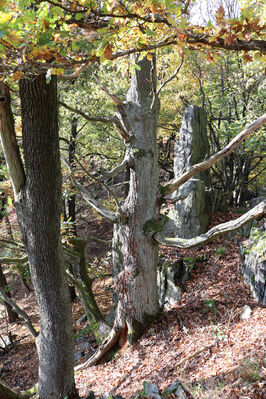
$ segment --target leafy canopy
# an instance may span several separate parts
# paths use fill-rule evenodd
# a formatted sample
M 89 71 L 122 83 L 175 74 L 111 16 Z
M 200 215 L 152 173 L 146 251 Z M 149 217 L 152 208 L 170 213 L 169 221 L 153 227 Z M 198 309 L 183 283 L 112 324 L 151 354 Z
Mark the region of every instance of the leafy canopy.
M 216 23 L 209 22 L 206 26 L 197 26 L 189 23 L 189 11 L 193 1 L 151 0 L 132 1 L 122 0 L 105 0 L 101 1 L 89 0 L 61 1 L 55 0 L 42 1 L 22 0 L 0 0 L 0 55 L 2 62 L 0 69 L 1 76 L 6 80 L 10 77 L 14 80 L 18 80 L 25 74 L 35 73 L 41 71 L 46 71 L 48 78 L 50 74 L 64 75 L 68 69 L 77 74 L 82 69 L 90 63 L 99 61 L 104 62 L 138 51 L 146 52 L 151 57 L 150 52 L 157 48 L 173 45 L 180 52 L 185 48 L 209 49 L 218 48 L 249 51 L 256 51 L 258 58 L 265 50 L 265 41 L 261 40 L 263 25 L 261 18 L 253 14 L 248 7 L 243 7 L 239 19 L 227 19 L 222 5 L 216 13 Z M 246 52 L 245 57 L 252 57 Z

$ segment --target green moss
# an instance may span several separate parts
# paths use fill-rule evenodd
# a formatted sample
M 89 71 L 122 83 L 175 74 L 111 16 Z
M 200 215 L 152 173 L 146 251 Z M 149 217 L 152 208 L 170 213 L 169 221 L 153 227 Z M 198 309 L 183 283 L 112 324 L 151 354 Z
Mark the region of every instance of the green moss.
M 196 263 L 196 259 L 191 257 L 187 257 L 183 258 L 183 261 L 189 264 L 195 264 Z
M 148 152 L 146 150 L 142 149 L 134 149 L 133 153 L 135 157 L 139 159 L 147 156 L 148 154 Z
M 137 341 L 142 335 L 146 329 L 149 324 L 156 319 L 156 316 L 146 315 L 144 315 L 143 320 L 145 321 L 141 322 L 136 319 L 131 319 L 129 324 L 128 322 L 128 342 L 131 344 Z
M 161 232 L 165 223 L 165 218 L 159 219 L 161 220 L 152 219 L 148 221 L 144 224 L 143 230 L 145 233 L 152 232 Z

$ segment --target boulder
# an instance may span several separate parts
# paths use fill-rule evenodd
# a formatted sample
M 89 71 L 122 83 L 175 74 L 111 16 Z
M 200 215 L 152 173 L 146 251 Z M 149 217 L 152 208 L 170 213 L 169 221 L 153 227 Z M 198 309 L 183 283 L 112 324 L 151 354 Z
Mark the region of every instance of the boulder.
M 250 236 L 248 240 L 241 245 L 241 252 L 243 259 L 242 270 L 244 281 L 249 287 L 252 295 L 257 302 L 261 302 L 265 307 L 266 303 L 266 224 L 264 223 L 260 228 L 257 226 L 253 226 L 250 232 Z
M 160 307 L 163 308 L 166 304 L 170 306 L 176 303 L 181 297 L 182 288 L 184 284 L 190 277 L 192 271 L 196 264 L 196 260 L 193 258 L 184 258 L 171 264 L 171 262 L 160 257 L 158 264 L 157 281 L 159 301 Z
M 208 224 L 208 216 L 206 213 L 206 193 L 203 181 L 199 179 L 192 179 L 187 182 L 178 190 L 177 197 L 177 201 L 174 206 L 169 212 L 167 216 L 167 220 L 163 228 L 163 233 L 168 236 L 171 237 L 192 238 L 205 232 Z

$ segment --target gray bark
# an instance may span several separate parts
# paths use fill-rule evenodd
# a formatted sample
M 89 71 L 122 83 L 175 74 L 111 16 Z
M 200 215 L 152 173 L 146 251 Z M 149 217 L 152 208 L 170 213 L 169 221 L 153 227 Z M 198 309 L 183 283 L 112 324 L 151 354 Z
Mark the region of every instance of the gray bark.
M 24 184 L 25 180 L 25 176 L 24 172 L 21 158 L 18 145 L 16 139 L 15 133 L 13 116 L 10 103 L 11 102 L 10 95 L 9 91 L 7 86 L 0 82 L 0 136 L 2 148 L 4 153 L 7 165 L 8 170 L 12 184 L 15 197 L 18 193 Z
M 20 84 L 20 91 L 22 114 L 22 124 L 23 144 L 26 174 L 26 183 L 19 193 L 16 208 L 24 242 L 28 255 L 32 280 L 38 302 L 40 317 L 40 332 L 36 342 L 39 356 L 39 397 L 45 399 L 77 398 L 74 382 L 73 363 L 73 331 L 71 307 L 63 262 L 60 239 L 61 185 L 61 174 L 59 148 L 56 79 L 53 77 L 49 85 L 45 82 L 45 75 L 40 75 L 32 79 L 21 79 Z
M 123 326 L 125 321 L 128 331 L 128 341 L 132 342 L 140 336 L 150 319 L 156 317 L 159 309 L 157 287 L 156 283 L 157 277 L 157 246 L 153 240 L 151 232 L 146 231 L 148 222 L 155 219 L 158 214 L 158 181 L 159 175 L 156 136 L 159 102 L 152 108 L 153 95 L 151 91 L 152 85 L 151 80 L 155 81 L 155 72 L 152 68 L 152 63 L 145 58 L 138 63 L 142 70 L 136 70 L 132 78 L 132 82 L 123 107 L 118 107 L 121 123 L 126 126 L 131 139 L 126 145 L 126 158 L 130 171 L 129 192 L 122 209 L 127 220 L 116 225 L 113 247 L 117 253 L 114 259 L 114 268 L 116 275 L 114 280 L 115 290 L 118 297 L 118 310 L 115 324 Z

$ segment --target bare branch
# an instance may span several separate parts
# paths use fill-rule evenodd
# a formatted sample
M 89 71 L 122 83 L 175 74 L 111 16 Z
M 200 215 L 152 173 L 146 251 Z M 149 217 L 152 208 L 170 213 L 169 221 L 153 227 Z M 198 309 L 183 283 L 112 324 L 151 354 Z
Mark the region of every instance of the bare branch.
M 157 91 L 156 95 L 158 96 L 163 88 L 171 81 L 176 77 L 181 68 L 183 64 L 184 58 L 184 56 L 182 56 L 181 61 L 179 65 L 174 72 L 167 80 L 163 82 L 159 89 Z
M 110 246 L 112 244 L 112 240 L 104 240 L 99 238 L 95 236 L 86 236 L 85 239 L 86 244 L 89 241 L 96 241 L 96 242 Z
M 72 74 L 59 76 L 59 79 L 62 80 L 72 80 L 78 77 L 87 66 L 88 66 L 89 62 L 85 62 L 85 63 L 79 66 Z
M 8 257 L 4 258 L 0 258 L 0 264 L 20 264 L 20 265 L 24 264 L 28 262 L 28 257 L 27 255 L 25 256 L 16 258 Z
M 96 116 L 92 116 L 88 115 L 82 111 L 73 107 L 72 107 L 61 101 L 58 101 L 58 104 L 62 106 L 70 111 L 75 113 L 81 116 L 85 119 L 90 122 L 97 122 L 110 123 L 114 123 L 115 121 L 113 117 Z
M 96 81 L 99 85 L 102 91 L 106 92 L 105 93 L 116 105 L 121 106 L 123 105 L 123 101 L 115 94 L 110 93 L 108 89 L 104 86 L 102 84 L 98 78 L 96 74 L 93 74 L 94 77 Z
M 16 312 L 16 313 L 23 317 L 27 324 L 28 328 L 32 334 L 35 338 L 38 336 L 38 333 L 33 326 L 31 321 L 29 317 L 12 299 L 8 297 L 2 288 L 0 286 L 0 295 L 6 303 L 7 302 Z
M 62 158 L 68 169 L 69 170 L 72 182 L 75 187 L 81 194 L 84 200 L 99 213 L 107 219 L 113 222 L 117 221 L 118 217 L 119 217 L 119 213 L 115 213 L 111 211 L 104 207 L 90 195 L 88 191 L 82 184 L 77 181 L 74 175 L 73 170 L 71 166 L 67 160 L 62 156 Z
M 106 177 L 114 177 L 118 175 L 121 171 L 125 169 L 127 163 L 126 159 L 124 159 L 121 164 L 120 164 L 114 168 L 110 171 L 103 172 L 103 176 Z
M 81 116 L 85 119 L 90 122 L 98 122 L 107 123 L 107 124 L 111 123 L 115 124 L 115 125 L 119 131 L 123 139 L 127 142 L 129 142 L 130 138 L 130 136 L 121 123 L 119 119 L 116 115 L 114 116 L 109 117 L 99 116 L 92 116 L 88 115 L 82 111 L 73 107 L 72 107 L 65 103 L 61 101 L 58 101 L 58 104 L 62 106 L 70 111 L 75 113 Z
M 111 188 L 106 185 L 103 181 L 95 176 L 87 170 L 77 158 L 74 154 L 74 158 L 75 160 L 85 173 L 91 178 L 96 181 L 105 188 L 108 192 L 114 199 L 115 203 L 117 207 L 118 212 L 122 219 L 124 219 L 124 215 L 119 203 L 117 197 Z M 70 164 L 69 165 L 70 167 Z
M 262 126 L 266 121 L 266 114 L 265 114 L 253 122 L 249 125 L 232 140 L 228 145 L 205 161 L 194 165 L 186 172 L 181 175 L 171 182 L 164 185 L 162 188 L 163 197 L 167 196 L 175 191 L 183 184 L 195 175 L 200 172 L 208 169 L 215 163 L 221 160 L 230 154 L 239 146 L 241 142 L 247 138 L 249 134 Z
M 214 227 L 207 232 L 201 235 L 191 239 L 173 238 L 166 237 L 159 233 L 154 234 L 154 238 L 162 245 L 171 247 L 184 248 L 192 248 L 196 246 L 204 244 L 218 236 L 236 230 L 260 216 L 264 215 L 266 211 L 266 199 L 243 215 L 235 220 L 220 224 Z

